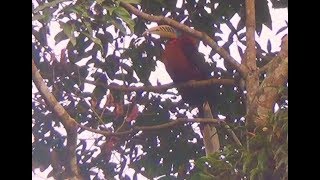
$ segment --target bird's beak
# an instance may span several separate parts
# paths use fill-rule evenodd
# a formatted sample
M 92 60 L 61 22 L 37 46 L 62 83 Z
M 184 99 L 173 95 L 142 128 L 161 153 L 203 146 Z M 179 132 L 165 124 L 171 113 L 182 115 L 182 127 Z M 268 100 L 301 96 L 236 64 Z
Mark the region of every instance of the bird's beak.
M 177 35 L 175 29 L 170 26 L 166 25 L 159 25 L 161 26 L 153 27 L 145 31 L 142 35 L 145 36 L 149 34 L 155 34 L 160 35 L 160 37 L 172 39 L 175 38 L 177 38 Z

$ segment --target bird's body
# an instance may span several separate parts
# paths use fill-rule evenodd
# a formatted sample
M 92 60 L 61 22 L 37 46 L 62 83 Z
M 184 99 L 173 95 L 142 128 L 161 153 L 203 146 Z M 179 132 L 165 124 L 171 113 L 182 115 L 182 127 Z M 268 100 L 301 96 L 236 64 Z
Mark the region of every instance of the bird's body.
M 199 40 L 183 32 L 179 33 L 171 27 L 166 25 L 162 25 L 148 30 L 143 34 L 151 33 L 156 34 L 169 39 L 165 45 L 165 49 L 162 55 L 162 61 L 164 64 L 168 73 L 174 82 L 177 83 L 187 82 L 193 80 L 204 80 L 211 77 L 211 72 L 207 65 L 203 56 L 198 51 L 198 46 Z M 193 106 L 199 107 L 199 117 L 212 118 L 218 116 L 213 111 L 214 104 L 218 86 L 214 85 L 209 87 L 187 87 L 179 88 L 178 90 L 183 100 Z M 207 155 L 218 151 L 220 147 L 219 139 L 216 128 L 209 124 L 201 124 L 200 129 L 203 136 L 205 149 Z
M 199 70 L 192 62 L 189 58 L 188 54 L 192 53 L 196 51 L 197 51 L 196 48 L 188 38 L 189 37 L 179 37 L 179 38 L 168 41 L 165 46 L 165 50 L 163 53 L 162 60 L 165 65 L 167 71 L 175 83 L 176 82 L 183 82 L 191 80 L 200 80 L 206 78 L 206 75 L 200 71 Z M 188 47 L 186 49 L 186 46 L 190 46 Z
M 193 58 L 198 57 L 197 44 L 191 36 L 185 35 L 183 34 L 176 38 L 170 40 L 166 43 L 165 47 L 165 51 L 163 52 L 162 59 L 168 73 L 172 79 L 176 83 L 180 83 L 189 81 L 194 80 L 203 80 L 208 78 L 208 74 L 200 70 L 194 63 L 196 61 L 201 59 L 190 59 Z M 203 87 L 197 87 L 193 88 L 187 87 L 185 88 L 180 88 L 179 91 L 184 101 L 193 105 L 197 106 L 201 105 L 204 101 L 207 88 Z

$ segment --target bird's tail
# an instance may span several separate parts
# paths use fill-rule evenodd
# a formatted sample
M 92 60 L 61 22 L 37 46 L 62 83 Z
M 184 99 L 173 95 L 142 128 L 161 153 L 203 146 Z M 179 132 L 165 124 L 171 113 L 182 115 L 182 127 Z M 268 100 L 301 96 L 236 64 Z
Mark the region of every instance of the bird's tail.
M 219 151 L 220 147 L 220 143 L 217 131 L 213 124 L 206 123 L 200 125 L 200 129 L 203 137 L 203 140 L 205 148 L 206 156 L 208 156 L 208 155 L 216 152 Z M 211 112 L 211 108 L 208 102 L 205 102 L 202 107 L 199 108 L 199 112 L 201 117 L 206 118 L 213 118 L 213 113 Z

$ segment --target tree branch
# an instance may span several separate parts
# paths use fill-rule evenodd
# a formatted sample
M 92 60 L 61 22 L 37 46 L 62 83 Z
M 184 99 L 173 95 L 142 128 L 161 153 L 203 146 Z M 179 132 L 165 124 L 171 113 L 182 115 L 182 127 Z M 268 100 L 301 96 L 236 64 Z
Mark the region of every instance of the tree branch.
M 246 87 L 248 93 L 247 94 L 247 112 L 249 112 L 252 108 L 252 104 L 257 91 L 258 91 L 259 85 L 259 75 L 257 70 L 256 59 L 255 37 L 255 26 L 256 22 L 255 17 L 255 0 L 245 0 L 246 10 L 246 46 L 245 57 L 243 60 L 244 65 L 248 68 L 248 76 L 245 77 Z M 254 126 L 253 125 L 254 119 L 250 118 L 250 116 L 247 116 L 247 120 L 246 122 L 250 132 Z
M 121 136 L 130 134 L 135 132 L 144 131 L 151 131 L 163 129 L 173 127 L 177 125 L 183 124 L 186 123 L 211 123 L 219 125 L 225 121 L 217 119 L 209 118 L 197 118 L 191 119 L 179 118 L 174 120 L 173 120 L 170 122 L 158 125 L 150 126 L 135 126 L 131 129 L 127 131 L 117 132 L 112 132 L 99 130 L 90 128 L 80 124 L 77 125 L 82 128 L 91 132 L 97 133 L 106 136 Z
M 266 64 L 260 68 L 259 69 L 259 74 L 265 73 L 268 69 L 271 63 L 268 63 Z M 270 60 L 270 62 L 271 62 L 271 61 Z
M 256 64 L 256 57 L 255 38 L 255 26 L 256 22 L 255 17 L 255 0 L 247 0 L 245 1 L 246 9 L 246 48 L 247 46 L 246 52 L 246 56 L 244 60 L 245 65 L 247 66 L 250 71 L 255 71 L 257 67 Z
M 253 106 L 250 114 L 248 113 L 255 121 L 256 126 L 264 128 L 267 123 L 270 114 L 273 112 L 274 106 L 281 92 L 281 90 L 285 85 L 286 81 L 288 77 L 288 34 L 282 40 L 281 49 L 277 56 L 267 64 L 266 73 L 266 77 L 261 84 L 258 90 L 254 99 Z
M 289 36 L 285 35 L 282 40 L 281 49 L 281 50 L 278 55 L 278 56 L 274 57 L 271 61 L 259 69 L 259 74 L 264 73 L 268 71 L 270 74 L 270 70 L 269 69 L 274 65 L 278 63 L 275 61 L 279 60 L 279 59 L 279 55 L 281 60 L 282 59 L 288 56 L 288 44 L 287 46 L 288 41 L 288 37 Z
M 127 3 L 121 2 L 120 4 L 129 11 L 135 15 L 144 19 L 154 22 L 167 24 L 175 28 L 190 34 L 197 38 L 201 39 L 203 42 L 207 44 L 213 49 L 227 61 L 244 76 L 247 72 L 247 71 L 246 67 L 237 62 L 226 50 L 221 47 L 219 47 L 217 43 L 205 33 L 192 29 L 191 28 L 172 19 L 162 16 L 156 16 L 150 15 L 139 10 L 133 6 Z
M 189 119 L 179 118 L 170 122 L 164 124 L 152 126 L 136 126 L 131 129 L 127 131 L 120 132 L 116 132 L 104 131 L 91 128 L 80 124 L 75 121 L 65 110 L 57 101 L 48 88 L 45 84 L 32 59 L 32 74 L 33 80 L 39 91 L 45 100 L 48 106 L 53 109 L 56 114 L 60 117 L 62 123 L 67 131 L 67 146 L 70 152 L 74 154 L 76 146 L 77 134 L 77 126 L 86 130 L 92 132 L 106 136 L 121 136 L 130 134 L 135 132 L 144 131 L 149 131 L 163 129 L 172 127 L 186 123 L 212 123 L 216 125 L 224 124 L 225 122 L 222 120 L 210 118 L 201 118 Z M 219 81 L 232 84 L 235 82 L 229 79 L 208 79 L 210 80 L 198 81 L 193 81 L 185 83 L 177 84 L 176 85 L 172 83 L 156 87 L 151 86 L 143 87 L 133 87 L 115 86 L 102 84 L 99 84 L 111 89 L 113 88 L 119 90 L 127 91 L 148 90 L 154 90 L 156 91 L 164 89 L 168 89 L 172 87 L 197 86 L 209 84 Z M 78 168 L 76 164 L 76 158 L 74 162 L 70 161 L 70 167 L 77 167 L 72 169 L 79 173 Z M 92 81 L 87 81 L 87 83 L 93 83 L 97 85 L 98 84 Z
M 158 86 L 143 86 L 139 87 L 133 86 L 113 85 L 110 85 L 103 83 L 84 79 L 83 82 L 91 84 L 96 85 L 102 86 L 108 89 L 116 90 L 121 91 L 127 92 L 134 91 L 143 91 L 162 92 L 166 90 L 166 89 L 177 88 L 187 87 L 191 87 L 208 86 L 213 84 L 232 85 L 236 84 L 234 83 L 236 82 L 232 79 L 222 79 L 210 78 L 212 79 L 197 81 L 190 81 L 183 83 L 171 83 Z
M 66 111 L 58 102 L 56 99 L 49 90 L 45 83 L 44 83 L 43 79 L 38 70 L 33 60 L 32 61 L 32 77 L 33 81 L 40 93 L 42 97 L 46 101 L 47 107 L 48 105 L 50 109 L 52 109 L 54 113 L 56 113 L 67 132 L 67 143 L 66 148 L 68 156 L 67 164 L 65 165 L 66 167 L 66 173 L 68 177 L 69 175 L 68 179 L 78 179 L 76 180 L 82 179 L 79 168 L 77 164 L 76 154 L 77 138 L 77 122 L 72 118 L 70 116 Z

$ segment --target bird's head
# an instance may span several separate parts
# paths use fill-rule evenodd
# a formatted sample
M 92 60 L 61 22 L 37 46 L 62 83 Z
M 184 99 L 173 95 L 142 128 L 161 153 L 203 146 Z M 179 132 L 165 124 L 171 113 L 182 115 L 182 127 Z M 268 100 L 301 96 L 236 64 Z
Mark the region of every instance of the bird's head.
M 174 39 L 178 37 L 179 35 L 177 31 L 172 27 L 167 25 L 161 25 L 159 26 L 153 27 L 149 29 L 148 29 L 141 35 L 145 36 L 149 34 L 156 34 L 163 38 Z
M 174 28 L 168 25 L 158 25 L 160 26 L 153 27 L 149 29 L 148 29 L 141 35 L 145 36 L 151 34 L 156 34 L 160 36 L 161 38 L 165 38 L 170 40 L 171 39 L 176 39 L 181 37 L 186 38 L 187 38 L 192 41 L 193 44 L 197 46 L 198 46 L 199 42 L 199 40 L 188 34 L 177 30 Z

